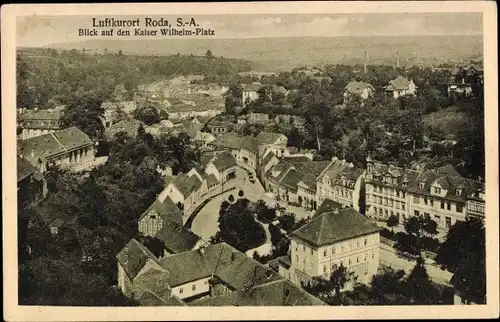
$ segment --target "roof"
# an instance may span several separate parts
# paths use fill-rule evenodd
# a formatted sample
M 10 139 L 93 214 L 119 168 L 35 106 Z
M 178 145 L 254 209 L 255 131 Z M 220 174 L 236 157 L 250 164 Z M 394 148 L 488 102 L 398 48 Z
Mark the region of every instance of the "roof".
M 296 169 L 290 169 L 284 176 L 280 181 L 280 184 L 296 192 L 298 188 L 297 185 L 301 180 L 304 174 L 295 170 Z
M 317 306 L 326 304 L 317 298 L 285 279 L 281 279 L 276 281 L 253 287 L 247 291 L 245 290 L 240 290 L 220 296 L 204 298 L 190 303 L 193 306 Z
M 272 90 L 276 93 L 286 94 L 287 92 L 287 90 L 282 86 L 273 85 Z
M 284 134 L 261 131 L 256 137 L 256 138 L 260 145 L 266 145 L 273 144 L 279 139 L 283 137 L 287 137 L 283 135 Z
M 219 182 L 217 178 L 216 178 L 214 174 L 210 174 L 209 176 L 208 174 L 207 181 L 207 185 L 210 187 L 218 184 Z
M 428 195 L 431 193 L 430 188 L 436 182 L 444 189 L 446 189 L 446 193 L 443 197 L 449 200 L 465 203 L 467 199 L 472 197 L 477 194 L 477 192 L 484 190 L 484 183 L 477 180 L 470 179 L 461 177 L 459 173 L 450 165 L 447 165 L 442 167 L 425 171 L 420 174 L 409 186 L 409 191 L 416 193 Z M 460 195 L 457 195 L 457 190 L 461 190 Z M 423 182 L 423 188 L 421 185 Z
M 295 157 L 291 156 L 287 156 L 289 157 L 283 157 L 282 160 L 286 162 L 310 162 L 311 160 L 311 159 L 305 156 L 297 156 Z
M 144 266 L 149 258 L 158 264 L 158 260 L 156 257 L 149 249 L 133 238 L 132 238 L 116 257 L 119 263 L 123 268 L 126 273 L 130 279 L 134 279 Z
M 138 129 L 140 126 L 145 124 L 141 121 L 134 119 L 126 119 L 128 120 L 123 120 L 114 124 L 113 124 L 105 130 L 105 134 L 108 140 L 113 139 L 115 134 L 122 131 L 126 132 L 129 136 L 135 137 L 137 134 Z
M 354 238 L 372 233 L 378 232 L 380 229 L 376 224 L 352 208 L 346 208 L 331 212 L 326 212 L 314 218 L 309 222 L 291 233 L 291 236 L 299 238 L 317 247 L 328 245 L 345 240 Z
M 241 141 L 241 148 L 247 149 L 247 150 L 256 154 L 258 153 L 259 149 L 259 142 L 256 138 L 249 136 L 244 136 Z
M 314 218 L 326 212 L 331 212 L 337 209 L 338 210 L 343 208 L 342 204 L 341 204 L 330 199 L 326 198 L 321 204 L 314 214 L 313 217 Z
M 187 229 L 183 225 L 173 221 L 164 221 L 161 229 L 156 233 L 155 237 L 163 241 L 167 250 L 171 253 L 175 254 L 187 251 L 192 250 L 201 239 L 200 237 Z
M 18 182 L 29 176 L 35 172 L 36 168 L 34 167 L 28 162 L 19 156 L 17 156 L 17 180 Z
M 240 149 L 240 148 L 242 144 L 242 138 L 236 134 L 234 133 L 228 133 L 218 137 L 213 141 L 208 144 L 208 145 L 215 146 L 219 148 Z
M 25 112 L 19 113 L 18 114 L 18 120 L 23 120 L 21 121 L 30 120 L 59 120 L 64 110 L 65 109 L 42 109 L 38 110 L 26 110 Z
M 266 165 L 270 162 L 272 158 L 277 158 L 277 157 L 273 151 L 269 151 L 271 152 L 267 153 L 262 162 L 262 165 Z
M 225 152 L 216 156 L 214 160 L 212 162 L 218 171 L 224 171 L 232 167 L 236 166 L 236 160 L 233 155 L 232 156 L 229 152 Z
M 242 91 L 245 92 L 257 92 L 262 86 L 262 84 L 258 82 L 255 82 L 251 84 L 247 84 L 243 86 Z
M 386 86 L 386 89 L 399 90 L 408 90 L 411 82 L 407 79 L 401 76 L 399 76 L 395 79 L 388 82 L 390 83 Z
M 374 177 L 370 178 L 368 175 L 364 182 L 378 182 L 378 183 L 395 187 L 405 190 L 414 184 L 415 180 L 419 174 L 419 172 L 414 170 L 397 167 L 390 165 L 376 163 L 372 166 L 373 170 L 369 173 Z M 384 181 L 384 178 L 390 178 L 392 181 Z M 406 187 L 403 185 L 406 184 Z
M 159 297 L 148 289 L 146 289 L 141 295 L 138 299 L 138 302 L 143 306 L 186 306 L 186 305 L 182 300 L 175 296 L 171 296 L 165 299 L 163 299 Z
M 201 187 L 202 183 L 197 176 L 194 175 L 189 177 L 190 176 L 184 175 L 180 175 L 175 178 L 172 182 L 186 198 L 187 197 L 194 191 L 196 191 Z
M 362 94 L 365 88 L 371 88 L 372 91 L 374 91 L 374 89 L 372 85 L 368 83 L 362 82 L 351 82 L 346 85 L 345 90 L 346 90 L 352 94 Z
M 152 211 L 154 211 L 160 215 L 163 220 L 167 220 L 175 222 L 182 224 L 182 214 L 178 207 L 175 204 L 170 197 L 168 197 L 162 202 L 157 199 L 141 214 L 139 220 L 143 219 L 146 215 Z
M 22 155 L 28 162 L 34 166 L 36 166 L 39 158 L 43 160 L 47 159 L 64 152 L 70 151 L 93 144 L 92 140 L 82 131 L 75 127 L 71 127 L 65 129 L 19 141 L 17 146 L 18 150 L 18 154 Z

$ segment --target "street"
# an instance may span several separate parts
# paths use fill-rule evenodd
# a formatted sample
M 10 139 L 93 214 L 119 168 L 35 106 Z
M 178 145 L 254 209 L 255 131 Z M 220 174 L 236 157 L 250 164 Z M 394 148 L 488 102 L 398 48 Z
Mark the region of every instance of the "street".
M 245 170 L 237 166 L 236 174 L 236 178 L 224 184 L 224 191 L 232 187 L 237 187 L 235 189 L 215 197 L 204 206 L 199 212 L 193 222 L 191 227 L 192 231 L 204 240 L 208 241 L 210 237 L 214 236 L 218 229 L 218 218 L 221 203 L 225 200 L 232 194 L 235 199 L 237 199 L 239 190 L 243 190 L 244 194 L 244 198 L 246 198 L 253 202 L 255 202 L 261 199 L 265 201 L 268 207 L 275 207 L 277 201 L 269 196 L 265 195 L 265 190 L 258 180 L 256 179 L 254 184 L 250 182 L 246 170 Z M 287 205 L 282 202 L 281 201 L 280 206 L 285 207 L 286 211 L 295 213 L 297 219 L 312 217 L 312 213 L 297 207 Z M 254 179 L 256 177 L 255 172 L 254 174 Z
M 380 264 L 382 265 L 389 266 L 395 269 L 403 269 L 406 273 L 410 273 L 417 261 L 411 261 L 404 258 L 400 258 L 392 247 L 381 243 L 380 246 Z M 426 263 L 426 268 L 429 276 L 434 282 L 448 285 L 453 273 L 440 269 L 438 266 L 431 265 L 433 264 Z

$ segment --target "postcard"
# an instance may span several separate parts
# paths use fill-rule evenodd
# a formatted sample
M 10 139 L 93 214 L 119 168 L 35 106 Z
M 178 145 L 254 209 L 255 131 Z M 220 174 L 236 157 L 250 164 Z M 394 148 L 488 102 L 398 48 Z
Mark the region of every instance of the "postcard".
M 6 5 L 2 7 L 2 137 L 5 321 L 198 320 L 480 318 L 499 316 L 498 247 L 498 128 L 497 27 L 495 3 L 479 1 L 375 2 L 284 2 Z

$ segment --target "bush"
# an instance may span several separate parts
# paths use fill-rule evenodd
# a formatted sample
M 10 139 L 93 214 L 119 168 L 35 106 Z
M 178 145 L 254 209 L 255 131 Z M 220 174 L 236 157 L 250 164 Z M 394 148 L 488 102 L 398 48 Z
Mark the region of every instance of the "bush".
M 424 235 L 421 239 L 422 246 L 424 250 L 432 251 L 433 252 L 437 252 L 438 249 L 440 244 L 438 239 L 425 236 Z
M 402 253 L 406 253 L 412 255 L 419 255 L 419 253 L 417 245 L 417 237 L 411 234 L 407 234 L 402 232 L 398 232 L 395 236 L 397 242 L 395 246 L 396 249 Z
M 386 228 L 383 228 L 380 232 L 380 236 L 381 236 L 388 239 L 392 240 L 396 240 L 395 238 L 395 234 L 391 231 Z

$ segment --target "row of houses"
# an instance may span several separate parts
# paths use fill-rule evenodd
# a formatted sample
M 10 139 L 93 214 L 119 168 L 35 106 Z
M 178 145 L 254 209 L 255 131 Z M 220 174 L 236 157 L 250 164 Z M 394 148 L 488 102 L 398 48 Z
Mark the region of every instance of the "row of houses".
M 418 170 L 402 168 L 374 162 L 369 156 L 366 169 L 359 168 L 348 162 L 334 158 L 330 161 L 313 161 L 305 159 L 281 158 L 269 154 L 263 163 L 263 182 L 267 191 L 273 194 L 276 198 L 310 210 L 315 210 L 324 200 L 329 199 L 342 205 L 359 211 L 363 209 L 366 216 L 375 220 L 385 221 L 391 216 L 397 216 L 402 223 L 412 216 L 424 216 L 437 222 L 439 229 L 447 230 L 458 221 L 462 221 L 471 216 L 484 218 L 485 186 L 484 182 L 463 177 L 450 165 L 428 169 L 424 167 Z

